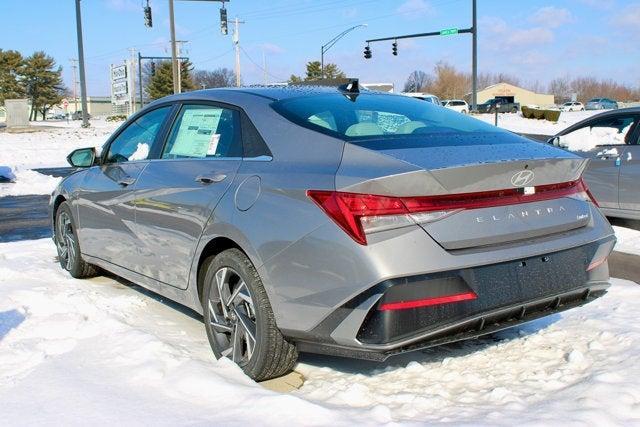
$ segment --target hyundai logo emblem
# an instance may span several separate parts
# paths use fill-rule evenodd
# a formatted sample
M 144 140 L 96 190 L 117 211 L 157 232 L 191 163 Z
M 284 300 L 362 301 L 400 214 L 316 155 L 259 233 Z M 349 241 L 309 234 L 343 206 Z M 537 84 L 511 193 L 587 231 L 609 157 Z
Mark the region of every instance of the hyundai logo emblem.
M 512 185 L 516 187 L 523 187 L 532 182 L 534 178 L 534 172 L 529 170 L 524 170 L 517 173 L 512 176 L 511 181 Z

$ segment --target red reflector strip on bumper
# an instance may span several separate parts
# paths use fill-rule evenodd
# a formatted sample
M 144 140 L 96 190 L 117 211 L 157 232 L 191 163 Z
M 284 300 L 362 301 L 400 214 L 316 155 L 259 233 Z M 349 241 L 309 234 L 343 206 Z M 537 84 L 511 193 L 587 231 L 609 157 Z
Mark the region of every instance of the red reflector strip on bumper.
M 386 303 L 382 304 L 379 308 L 380 311 L 393 310 L 398 310 L 422 307 L 431 306 L 476 299 L 477 295 L 473 292 L 467 292 L 458 294 L 436 297 L 421 299 L 417 300 Z

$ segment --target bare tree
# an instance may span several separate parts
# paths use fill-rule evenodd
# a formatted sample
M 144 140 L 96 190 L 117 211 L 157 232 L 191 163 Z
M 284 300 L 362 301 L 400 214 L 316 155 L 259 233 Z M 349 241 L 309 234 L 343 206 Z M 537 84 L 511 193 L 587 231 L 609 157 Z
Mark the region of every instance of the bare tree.
M 196 70 L 193 74 L 193 78 L 194 84 L 197 89 L 225 87 L 235 86 L 235 72 L 227 68 L 219 68 L 213 71 L 207 70 Z
M 556 103 L 560 103 L 564 102 L 569 99 L 570 99 L 572 91 L 571 88 L 571 84 L 568 77 L 561 77 L 552 80 L 549 84 L 549 92 L 554 95 L 554 99 Z
M 434 80 L 432 76 L 421 70 L 414 70 L 409 76 L 406 81 L 404 85 L 403 92 L 419 92 L 424 91 L 433 84 Z

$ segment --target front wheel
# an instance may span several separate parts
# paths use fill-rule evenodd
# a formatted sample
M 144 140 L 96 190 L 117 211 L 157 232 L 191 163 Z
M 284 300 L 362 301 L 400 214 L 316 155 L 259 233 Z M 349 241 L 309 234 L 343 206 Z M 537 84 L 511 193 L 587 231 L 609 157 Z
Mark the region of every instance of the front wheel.
M 265 289 L 254 266 L 244 253 L 238 249 L 229 249 L 204 261 L 201 272 L 204 276 L 203 306 L 205 327 L 210 344 L 216 358 L 227 357 L 240 366 L 246 374 L 255 380 L 260 381 L 284 375 L 292 370 L 297 360 L 297 352 L 295 346 L 285 340 L 277 326 Z
M 83 278 L 95 276 L 97 273 L 97 268 L 83 260 L 80 251 L 75 224 L 70 207 L 67 202 L 61 203 L 56 212 L 54 229 L 55 235 L 55 240 L 60 266 L 66 270 L 75 278 Z

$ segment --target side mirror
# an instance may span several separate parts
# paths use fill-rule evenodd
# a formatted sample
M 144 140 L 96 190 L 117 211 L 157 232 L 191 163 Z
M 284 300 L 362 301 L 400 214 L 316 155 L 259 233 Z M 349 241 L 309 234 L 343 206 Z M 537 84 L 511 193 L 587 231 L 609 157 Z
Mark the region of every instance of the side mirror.
M 547 143 L 554 146 L 558 147 L 559 145 L 559 137 L 555 136 L 547 140 Z
M 73 151 L 67 156 L 67 160 L 70 165 L 74 167 L 81 168 L 85 168 L 90 167 L 94 165 L 96 160 L 96 151 L 94 147 L 84 148 L 77 149 Z

